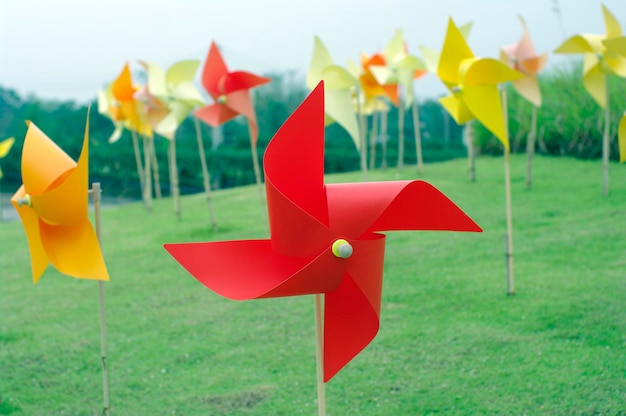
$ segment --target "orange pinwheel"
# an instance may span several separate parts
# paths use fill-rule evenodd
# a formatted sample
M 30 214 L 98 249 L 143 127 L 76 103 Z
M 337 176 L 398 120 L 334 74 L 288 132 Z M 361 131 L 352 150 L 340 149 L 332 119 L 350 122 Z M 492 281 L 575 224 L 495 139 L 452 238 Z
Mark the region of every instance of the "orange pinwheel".
M 363 92 L 365 96 L 365 100 L 368 101 L 378 98 L 387 98 L 397 107 L 399 102 L 397 80 L 388 77 L 389 71 L 380 69 L 387 67 L 387 63 L 384 55 L 378 53 L 371 56 L 364 54 L 361 55 L 361 63 L 362 71 L 359 78 Z
M 136 97 L 139 88 L 133 84 L 131 73 L 128 63 L 126 63 L 120 74 L 104 91 L 100 91 L 98 95 L 98 111 L 102 114 L 108 115 L 116 126 L 116 130 L 108 141 L 113 142 L 118 140 L 121 135 L 122 127 L 126 127 L 148 137 L 152 137 L 153 133 L 149 123 L 146 121 L 146 109 L 144 103 Z
M 22 185 L 11 200 L 23 223 L 30 251 L 33 280 L 36 284 L 50 262 L 60 272 L 73 277 L 87 279 L 110 280 L 103 258 L 97 236 L 88 218 L 88 134 L 89 124 L 87 120 L 81 155 L 77 164 L 33 123 L 29 121 L 22 154 Z
M 254 109 L 249 91 L 250 89 L 271 82 L 270 78 L 258 76 L 249 72 L 239 71 L 229 71 L 223 58 L 216 44 L 212 42 L 203 70 L 202 79 L 203 86 L 215 102 L 211 105 L 206 106 L 195 111 L 195 115 L 206 123 L 214 127 L 222 124 L 241 114 L 247 118 L 249 124 L 251 144 L 256 147 L 258 135 L 258 128 Z
M 541 93 L 538 82 L 537 75 L 545 66 L 547 59 L 547 54 L 537 55 L 525 22 L 523 18 L 519 16 L 524 31 L 522 37 L 517 43 L 508 45 L 502 48 L 500 56 L 500 60 L 514 69 L 526 75 L 522 78 L 511 82 L 518 93 L 537 107 L 541 107 Z

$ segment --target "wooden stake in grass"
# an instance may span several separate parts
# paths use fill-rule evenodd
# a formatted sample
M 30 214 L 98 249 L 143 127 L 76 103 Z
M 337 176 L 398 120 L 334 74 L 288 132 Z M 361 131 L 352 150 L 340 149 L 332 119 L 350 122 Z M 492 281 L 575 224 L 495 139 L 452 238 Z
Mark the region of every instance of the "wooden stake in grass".
M 151 169 L 151 151 L 150 138 L 143 136 L 144 160 L 144 180 L 143 195 L 144 205 L 147 210 L 150 211 L 152 210 L 152 192 Z
M 140 183 L 141 190 L 142 194 L 142 199 L 144 196 L 144 190 L 145 186 L 144 173 L 142 164 L 141 159 L 141 155 L 137 136 L 136 131 L 131 129 L 130 129 L 135 158 L 138 176 Z
M 104 291 L 103 281 L 98 280 L 100 327 L 100 345 L 101 355 L 102 375 L 103 397 L 103 406 L 102 415 L 106 416 L 110 416 L 110 402 L 109 395 L 108 372 L 107 362 L 106 341 L 106 323 Z M 99 242 L 101 245 L 101 218 L 100 214 L 101 196 L 101 190 L 100 183 L 95 182 L 92 186 L 92 196 L 94 205 L 95 223 L 95 230 Z
M 316 343 L 316 357 L 317 379 L 318 407 L 318 416 L 326 416 L 326 399 L 325 394 L 324 371 L 323 349 L 324 341 L 323 315 L 322 306 L 322 294 L 314 294 L 315 309 L 315 321 Z
M 381 168 L 386 171 L 387 167 L 387 154 L 388 132 L 388 110 L 383 109 L 381 113 L 381 133 L 382 149 L 382 153 Z
M 537 128 L 537 106 L 533 105 L 532 111 L 531 122 L 531 126 L 529 134 L 527 138 L 527 144 L 526 151 L 527 157 L 526 180 L 526 189 L 530 190 L 532 187 L 532 165 L 534 156 Z
M 265 197 L 263 184 L 261 179 L 260 166 L 258 158 L 257 145 L 257 140 L 253 140 L 253 134 L 251 128 L 250 122 L 248 120 L 248 128 L 250 140 L 250 145 L 256 184 L 258 189 L 260 201 L 262 206 L 265 204 Z
M 195 117 L 193 117 L 196 134 L 197 142 L 203 177 L 203 184 L 205 192 L 209 210 L 210 218 L 212 226 L 213 231 L 217 231 L 218 227 L 217 221 L 213 205 L 210 182 L 210 176 L 207 165 L 200 125 L 199 120 Z
M 369 168 L 370 170 L 375 169 L 376 157 L 376 149 L 378 134 L 378 119 L 380 116 L 380 112 L 375 110 L 372 114 L 372 127 L 370 131 L 370 149 Z
M 418 173 L 423 173 L 423 158 L 421 138 L 420 124 L 419 117 L 418 106 L 415 97 L 413 97 L 412 102 L 412 118 L 414 129 L 414 133 L 416 149 L 417 165 L 417 169 Z
M 175 134 L 169 141 L 169 157 L 170 179 L 171 192 L 173 198 L 175 215 L 177 220 L 181 219 L 180 197 L 180 193 L 178 171 L 177 166 L 176 145 Z
M 402 172 L 403 168 L 404 154 L 404 107 L 401 95 L 398 98 L 398 156 L 397 163 L 398 175 Z
M 510 146 L 504 146 L 505 190 L 506 214 L 506 223 L 507 227 L 505 251 L 507 282 L 507 295 L 515 295 L 514 283 L 513 240 L 512 215 L 511 190 L 510 165 Z M 502 99 L 502 104 L 506 137 L 506 142 L 509 143 L 508 122 L 508 110 L 506 89 L 503 88 L 501 93 Z
M 153 168 L 153 177 L 154 183 L 155 195 L 157 199 L 161 199 L 162 197 L 160 182 L 159 167 L 156 153 L 155 144 L 155 138 L 150 139 L 150 146 L 151 156 Z
M 474 147 L 474 142 L 473 119 L 467 122 L 465 127 L 464 132 L 466 140 L 468 160 L 469 178 L 472 183 L 476 181 L 475 156 Z

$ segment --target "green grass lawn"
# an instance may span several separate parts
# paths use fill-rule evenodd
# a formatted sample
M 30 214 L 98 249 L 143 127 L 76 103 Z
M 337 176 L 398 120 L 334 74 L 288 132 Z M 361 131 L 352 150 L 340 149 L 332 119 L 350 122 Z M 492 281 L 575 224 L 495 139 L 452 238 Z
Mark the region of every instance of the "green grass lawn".
M 601 196 L 601 162 L 536 157 L 533 191 L 524 190 L 525 156 L 512 157 L 516 297 L 506 296 L 504 250 L 505 214 L 502 158 L 478 158 L 476 184 L 467 180 L 465 159 L 427 166 L 422 177 L 442 190 L 484 228 L 484 233 L 414 232 L 388 233 L 381 328 L 373 342 L 326 385 L 328 415 L 524 415 L 626 415 L 626 165 L 611 164 L 611 195 Z M 313 296 L 235 302 L 218 297 L 185 272 L 161 246 L 167 242 L 262 238 L 267 234 L 266 217 L 254 186 L 213 193 L 220 231 L 212 233 L 203 194 L 182 199 L 182 221 L 175 221 L 171 199 L 158 200 L 150 214 L 139 203 L 103 209 L 103 248 L 111 277 L 106 288 L 109 369 L 112 415 L 317 415 Z M 28 249 L 20 222 L 0 223 L 0 415 L 99 415 L 102 405 L 97 282 L 68 278 L 49 268 L 37 286 L 32 285 Z M 328 182 L 361 181 L 360 172 L 329 176 Z M 370 172 L 370 180 L 394 180 L 398 174 L 394 170 Z M 415 167 L 405 167 L 403 178 L 415 178 Z

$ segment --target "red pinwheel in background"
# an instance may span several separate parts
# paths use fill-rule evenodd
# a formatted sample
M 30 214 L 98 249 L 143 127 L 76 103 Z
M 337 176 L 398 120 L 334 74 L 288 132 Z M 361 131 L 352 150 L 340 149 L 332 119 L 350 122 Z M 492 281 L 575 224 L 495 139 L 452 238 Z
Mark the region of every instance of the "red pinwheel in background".
M 212 42 L 202 73 L 202 84 L 215 102 L 212 104 L 199 109 L 194 112 L 195 116 L 211 126 L 216 127 L 232 119 L 241 114 L 247 118 L 256 179 L 260 186 L 260 171 L 256 154 L 256 147 L 258 135 L 258 128 L 254 109 L 249 91 L 250 89 L 271 82 L 270 78 L 262 77 L 243 71 L 229 71 L 223 58 L 216 44 Z
M 328 381 L 375 338 L 379 327 L 385 238 L 379 231 L 392 230 L 426 230 L 481 231 L 480 227 L 449 199 L 430 184 L 422 181 L 351 183 L 325 185 L 324 180 L 324 94 L 322 81 L 284 124 L 268 145 L 264 160 L 271 239 L 196 243 L 166 244 L 165 248 L 184 268 L 209 289 L 227 298 L 239 300 L 324 293 L 324 382 Z

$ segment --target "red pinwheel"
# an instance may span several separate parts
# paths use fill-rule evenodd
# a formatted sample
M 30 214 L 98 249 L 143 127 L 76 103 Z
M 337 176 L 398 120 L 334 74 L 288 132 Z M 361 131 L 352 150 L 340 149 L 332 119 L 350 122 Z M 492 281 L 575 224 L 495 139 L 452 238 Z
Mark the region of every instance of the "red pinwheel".
M 251 143 L 255 147 L 258 137 L 258 130 L 255 113 L 249 93 L 249 89 L 262 85 L 271 81 L 271 79 L 255 75 L 249 72 L 241 71 L 229 72 L 225 62 L 215 43 L 212 42 L 203 70 L 202 79 L 203 86 L 213 99 L 215 103 L 196 110 L 194 114 L 208 124 L 215 127 L 224 123 L 241 114 L 248 119 Z
M 324 293 L 324 382 L 328 381 L 375 338 L 379 326 L 385 241 L 385 235 L 377 232 L 388 230 L 426 230 L 481 231 L 480 227 L 449 199 L 430 184 L 422 181 L 406 181 L 330 184 L 324 184 L 324 95 L 322 81 L 284 124 L 268 145 L 264 158 L 271 239 L 197 243 L 166 244 L 165 248 L 184 268 L 209 289 L 227 298 L 240 300 Z

